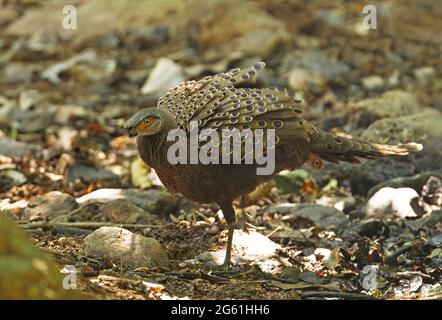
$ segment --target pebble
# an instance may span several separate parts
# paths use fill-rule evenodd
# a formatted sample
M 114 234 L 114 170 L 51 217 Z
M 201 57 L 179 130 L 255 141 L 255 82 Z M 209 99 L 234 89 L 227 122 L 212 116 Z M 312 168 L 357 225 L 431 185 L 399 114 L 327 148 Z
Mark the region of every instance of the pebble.
M 287 203 L 285 204 L 281 204 L 273 205 L 265 209 L 267 213 L 272 213 L 277 212 L 279 213 L 290 214 L 294 216 L 308 219 L 322 228 L 327 229 L 339 229 L 344 228 L 350 224 L 350 220 L 343 212 L 338 210 L 333 207 L 325 206 L 314 204 L 293 204 Z
M 416 69 L 413 71 L 414 76 L 416 79 L 418 84 L 423 87 L 426 86 L 430 85 L 433 80 L 435 77 L 436 72 L 434 68 L 430 66 L 426 67 L 424 67 Z
M 382 77 L 375 75 L 373 76 L 371 76 L 362 78 L 362 84 L 364 88 L 370 91 L 374 91 L 380 89 L 382 89 L 385 85 L 385 81 Z
M 151 72 L 148 78 L 141 89 L 141 93 L 145 95 L 149 94 L 157 96 L 162 96 L 166 94 L 168 90 L 176 86 L 185 80 L 182 67 L 169 58 L 160 58 Z
M 158 267 L 167 268 L 169 265 L 169 260 L 165 251 L 157 240 L 153 238 L 148 238 L 125 229 L 116 227 L 100 227 L 85 238 L 82 246 L 84 254 L 89 257 L 96 258 L 107 259 L 116 265 L 132 269 L 143 267 L 153 268 Z
M 57 191 L 53 191 L 44 195 L 38 196 L 31 200 L 28 204 L 27 208 L 24 209 L 24 216 L 32 220 L 50 220 L 54 218 L 68 213 L 79 207 L 78 203 L 75 200 L 75 198 L 68 194 Z
M 415 217 L 417 216 L 410 203 L 411 200 L 419 197 L 419 194 L 414 189 L 408 188 L 396 188 L 384 187 L 375 193 L 368 201 L 364 209 L 366 215 L 370 217 L 377 216 L 381 216 L 391 213 L 398 217 L 404 219 L 408 217 Z
M 30 81 L 32 76 L 32 71 L 28 68 L 22 64 L 18 63 L 7 63 L 3 70 L 3 81 L 9 84 L 15 84 L 26 83 Z
M 105 203 L 119 199 L 125 200 L 153 215 L 169 217 L 170 214 L 175 211 L 176 201 L 167 191 L 152 189 L 148 190 L 108 188 L 102 188 L 94 191 L 81 197 L 77 198 L 77 202 L 81 204 L 98 203 Z
M 232 260 L 233 264 L 248 263 L 252 262 L 256 263 L 265 270 L 269 271 L 276 266 L 280 266 L 280 262 L 276 259 L 274 257 L 278 250 L 282 250 L 282 247 L 271 240 L 267 237 L 257 232 L 252 231 L 248 233 L 241 230 L 235 230 L 233 238 L 232 251 Z M 217 251 L 203 252 L 196 257 L 196 260 L 209 266 L 215 266 L 220 265 L 223 263 L 225 255 L 225 247 Z

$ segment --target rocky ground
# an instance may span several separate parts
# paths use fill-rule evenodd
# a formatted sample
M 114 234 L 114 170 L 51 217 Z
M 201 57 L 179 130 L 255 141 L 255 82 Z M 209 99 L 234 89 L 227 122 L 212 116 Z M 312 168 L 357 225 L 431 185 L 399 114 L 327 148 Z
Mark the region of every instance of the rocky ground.
M 377 3 L 377 30 L 366 30 L 361 27 L 363 3 L 284 0 L 100 1 L 77 1 L 78 30 L 64 30 L 61 22 L 63 1 L 0 1 L 0 297 L 124 299 L 370 299 L 442 299 L 442 39 L 440 35 L 442 7 L 438 1 L 384 1 Z M 256 86 L 284 86 L 294 91 L 302 100 L 307 119 L 329 130 L 380 143 L 421 142 L 424 146 L 422 153 L 397 159 L 385 159 L 355 164 L 328 164 L 321 170 L 305 168 L 283 173 L 245 198 L 244 208 L 236 207 L 255 228 L 234 233 L 234 260 L 237 264 L 232 272 L 210 271 L 223 257 L 227 233 L 225 222 L 217 206 L 196 204 L 167 192 L 153 171 L 143 165 L 122 124 L 140 107 L 154 106 L 159 96 L 183 80 L 196 79 L 235 67 L 245 67 L 259 61 L 268 63 Z M 78 290 L 63 290 L 62 281 L 74 269 Z

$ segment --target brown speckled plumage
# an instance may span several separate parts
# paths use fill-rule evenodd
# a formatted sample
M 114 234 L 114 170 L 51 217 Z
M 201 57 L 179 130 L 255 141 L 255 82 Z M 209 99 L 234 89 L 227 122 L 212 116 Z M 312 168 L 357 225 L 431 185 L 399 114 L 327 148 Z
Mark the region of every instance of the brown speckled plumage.
M 421 146 L 413 143 L 404 145 L 392 146 L 374 144 L 341 137 L 321 130 L 302 118 L 302 111 L 298 106 L 294 96 L 281 89 L 262 89 L 240 88 L 244 83 L 254 81 L 259 71 L 266 65 L 262 62 L 244 70 L 234 69 L 224 73 L 206 77 L 198 81 L 187 81 L 172 89 L 163 97 L 159 99 L 157 108 L 142 109 L 127 122 L 126 127 L 134 134 L 138 133 L 137 144 L 141 158 L 148 165 L 154 168 L 166 188 L 172 192 L 179 192 L 189 199 L 202 203 L 216 203 L 220 206 L 229 225 L 229 237 L 225 263 L 227 267 L 230 263 L 230 250 L 235 220 L 235 216 L 232 204 L 233 200 L 253 190 L 258 185 L 270 179 L 281 170 L 296 168 L 306 163 L 316 167 L 322 167 L 322 160 L 335 162 L 344 161 L 352 163 L 359 162 L 358 158 L 372 159 L 377 157 L 403 155 L 420 150 Z M 171 165 L 167 159 L 167 149 L 174 142 L 166 142 L 166 136 L 170 129 L 179 128 L 189 131 L 190 121 L 197 121 L 200 130 L 211 129 L 219 132 L 223 129 L 275 129 L 276 137 L 276 168 L 273 175 L 261 176 L 256 175 L 257 164 L 224 165 L 220 164 L 185 164 Z M 137 132 L 137 125 L 148 117 L 153 117 L 155 124 L 160 123 L 159 129 L 152 130 L 145 133 Z

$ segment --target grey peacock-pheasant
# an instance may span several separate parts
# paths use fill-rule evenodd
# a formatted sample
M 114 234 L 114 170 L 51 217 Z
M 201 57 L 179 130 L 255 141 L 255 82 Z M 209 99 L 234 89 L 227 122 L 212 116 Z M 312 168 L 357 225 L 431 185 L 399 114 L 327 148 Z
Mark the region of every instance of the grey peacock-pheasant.
M 170 90 L 167 95 L 159 99 L 157 107 L 146 108 L 139 111 L 128 120 L 125 126 L 131 135 L 137 135 L 137 146 L 142 160 L 149 166 L 154 168 L 165 187 L 173 193 L 180 193 L 191 200 L 201 203 L 218 203 L 228 224 L 228 239 L 225 260 L 223 266 L 227 268 L 231 267 L 231 248 L 235 225 L 235 214 L 232 203 L 237 198 L 254 190 L 257 185 L 269 180 L 276 174 L 285 169 L 294 169 L 306 163 L 316 167 L 322 167 L 322 161 L 359 163 L 358 158 L 374 159 L 380 157 L 406 155 L 411 152 L 419 152 L 422 148 L 421 144 L 411 143 L 394 146 L 377 144 L 341 137 L 322 130 L 302 118 L 302 110 L 295 106 L 300 102 L 284 90 L 267 88 L 263 89 L 247 88 L 241 87 L 255 80 L 259 72 L 265 65 L 262 61 L 247 69 L 233 69 L 224 73 L 208 76 L 198 81 L 187 81 Z M 169 130 L 180 128 L 189 133 L 189 123 L 195 120 L 200 130 L 209 128 L 220 133 L 222 129 L 237 130 L 275 129 L 275 171 L 269 175 L 256 175 L 257 164 L 177 164 L 173 165 L 168 161 L 167 152 L 173 141 L 166 141 Z

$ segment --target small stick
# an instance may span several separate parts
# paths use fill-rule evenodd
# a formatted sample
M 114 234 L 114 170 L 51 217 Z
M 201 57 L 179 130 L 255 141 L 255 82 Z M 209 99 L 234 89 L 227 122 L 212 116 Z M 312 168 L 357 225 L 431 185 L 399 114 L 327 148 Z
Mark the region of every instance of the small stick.
M 223 277 L 217 276 L 219 275 L 208 274 L 204 272 L 192 273 L 194 272 L 166 272 L 165 275 L 175 276 L 182 279 L 191 280 L 200 278 L 206 280 L 207 280 L 213 283 L 228 283 L 231 282 L 227 279 Z
M 370 295 L 369 295 L 353 293 L 337 292 L 331 291 L 305 291 L 301 293 L 301 297 L 304 298 L 313 298 L 311 297 L 325 298 L 329 297 L 330 298 L 340 298 L 354 300 L 380 300 Z
M 104 226 L 112 227 L 129 228 L 136 228 L 140 229 L 149 228 L 164 228 L 168 226 L 164 225 L 142 224 L 128 224 L 120 223 L 98 222 L 40 222 L 36 223 L 30 223 L 19 225 L 26 229 L 47 228 L 57 227 L 76 228 L 94 230 Z
M 414 244 L 408 244 L 410 245 L 406 245 L 399 249 L 395 252 L 390 255 L 386 256 L 385 255 L 384 261 L 385 263 L 390 264 L 396 262 L 397 257 L 402 254 L 411 250 L 414 246 Z
M 275 233 L 281 229 L 282 228 L 280 225 L 278 226 L 271 232 L 267 235 L 267 238 L 269 238 Z

